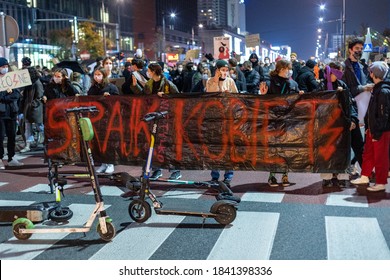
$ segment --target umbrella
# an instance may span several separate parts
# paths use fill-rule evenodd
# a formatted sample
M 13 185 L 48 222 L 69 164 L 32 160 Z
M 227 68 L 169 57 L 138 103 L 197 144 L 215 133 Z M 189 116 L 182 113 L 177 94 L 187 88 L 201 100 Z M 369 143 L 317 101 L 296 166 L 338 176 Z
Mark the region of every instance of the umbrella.
M 62 61 L 56 64 L 56 65 L 61 68 L 66 68 L 72 70 L 74 72 L 80 72 L 78 73 L 84 74 L 84 72 L 80 65 L 77 61 Z

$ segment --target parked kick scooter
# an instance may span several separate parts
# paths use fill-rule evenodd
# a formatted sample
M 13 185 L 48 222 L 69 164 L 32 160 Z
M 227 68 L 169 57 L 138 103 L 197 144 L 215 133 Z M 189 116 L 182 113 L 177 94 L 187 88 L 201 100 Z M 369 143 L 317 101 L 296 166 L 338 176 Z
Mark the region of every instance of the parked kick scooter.
M 17 239 L 24 240 L 29 239 L 33 233 L 46 233 L 83 232 L 85 233 L 89 231 L 97 215 L 99 215 L 98 222 L 97 231 L 102 239 L 105 241 L 109 241 L 115 236 L 116 232 L 111 218 L 106 213 L 103 200 L 97 176 L 96 176 L 92 154 L 88 142 L 93 139 L 94 135 L 92 124 L 89 118 L 82 117 L 82 113 L 87 112 L 96 112 L 96 106 L 91 106 L 89 107 L 78 107 L 66 109 L 66 114 L 74 113 L 76 117 L 76 121 L 80 135 L 82 151 L 85 157 L 92 187 L 94 194 L 96 205 L 87 222 L 83 225 L 75 227 L 35 227 L 33 223 L 27 218 L 20 218 L 14 221 L 13 226 L 13 231 L 14 235 Z
M 139 193 L 139 197 L 133 200 L 130 204 L 128 210 L 130 217 L 135 221 L 139 223 L 145 222 L 151 215 L 151 206 L 146 200 L 147 196 L 151 200 L 156 214 L 165 215 L 198 216 L 196 217 L 213 218 L 219 223 L 225 225 L 229 224 L 234 221 L 236 216 L 237 202 L 230 200 L 219 200 L 212 205 L 210 211 L 208 212 L 184 211 L 163 209 L 163 205 L 150 190 L 150 177 L 155 138 L 157 133 L 158 121 L 163 118 L 169 112 L 165 111 L 163 112 L 152 112 L 145 115 L 143 119 L 146 122 L 153 121 L 151 132 L 151 137 L 148 156 L 143 171 L 140 182 L 141 186 Z

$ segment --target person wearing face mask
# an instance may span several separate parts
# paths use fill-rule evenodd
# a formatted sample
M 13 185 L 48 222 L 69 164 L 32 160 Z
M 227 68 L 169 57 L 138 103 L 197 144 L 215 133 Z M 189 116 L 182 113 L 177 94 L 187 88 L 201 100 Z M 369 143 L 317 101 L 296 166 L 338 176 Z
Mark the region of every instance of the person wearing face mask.
M 262 82 L 260 86 L 260 95 L 269 94 L 277 94 L 282 95 L 299 93 L 297 94 L 303 94 L 304 92 L 298 88 L 298 84 L 291 78 L 292 72 L 292 66 L 291 62 L 282 59 L 276 62 L 275 70 L 270 72 L 270 80 L 268 84 L 266 82 Z M 277 172 L 270 172 L 268 180 L 269 187 L 279 187 L 277 180 L 275 176 Z M 282 180 L 282 186 L 285 187 L 290 186 L 287 170 L 282 175 L 281 182 Z
M 344 111 L 344 117 L 347 123 L 349 123 L 350 131 L 356 128 L 359 124 L 358 115 L 356 111 L 352 105 L 352 97 L 349 90 L 347 86 L 341 79 L 343 75 L 342 67 L 340 63 L 336 62 L 332 62 L 326 65 L 324 71 L 324 79 L 321 85 L 321 90 L 338 90 L 338 99 L 344 101 L 339 103 L 347 105 L 340 108 Z M 349 182 L 349 174 L 345 173 L 321 173 L 320 176 L 322 180 L 322 187 L 345 187 L 348 180 Z
M 75 96 L 77 93 L 77 91 L 71 83 L 71 82 L 68 77 L 67 71 L 64 69 L 56 69 L 53 74 L 53 76 L 51 80 L 47 85 L 45 88 L 44 95 L 42 99 L 44 103 L 48 100 L 50 100 L 58 98 L 65 98 L 71 96 Z
M 349 54 L 348 58 L 344 61 L 345 67 L 344 73 L 342 79 L 346 84 L 350 90 L 353 99 L 352 100 L 354 108 L 359 114 L 358 109 L 356 102 L 354 98 L 361 93 L 367 91 L 371 91 L 373 87 L 373 84 L 367 84 L 367 78 L 363 70 L 363 65 L 360 64 L 359 61 L 362 55 L 364 43 L 363 41 L 357 38 L 353 38 L 348 44 L 348 50 Z M 363 157 L 363 153 L 364 143 L 362 134 L 359 125 L 351 131 L 351 147 L 355 155 L 351 162 L 350 172 L 352 176 L 358 174 L 353 167 L 357 161 L 361 167 L 362 165 Z
M 196 70 L 193 76 L 192 77 L 192 81 L 191 88 L 190 92 L 193 92 L 193 89 L 202 79 L 203 72 L 204 68 L 201 62 L 197 66 Z
M 258 94 L 260 82 L 260 77 L 259 73 L 252 68 L 252 63 L 249 61 L 245 61 L 243 64 L 244 69 L 244 73 L 246 81 L 247 92 L 253 94 Z
M 270 59 L 269 57 L 265 57 L 264 60 L 264 65 L 262 66 L 263 70 L 264 78 L 265 80 L 269 80 L 270 78 L 270 72 L 274 70 L 276 68 L 271 64 Z
M 99 68 L 95 69 L 92 75 L 93 77 L 92 84 L 88 92 L 88 95 L 103 96 L 119 95 L 119 91 L 117 87 L 113 84 L 109 82 L 105 68 Z M 100 167 L 96 170 L 97 173 L 101 173 L 110 174 L 114 173 L 114 165 L 112 164 L 102 163 Z
M 184 68 L 182 63 L 177 63 L 177 68 L 174 72 L 173 70 L 172 76 L 173 82 L 176 86 L 179 92 L 181 92 L 183 91 L 184 73 Z
M 298 76 L 296 79 L 297 84 L 298 82 L 299 89 L 304 91 L 305 92 L 310 92 L 317 91 L 319 88 L 319 83 L 316 78 L 315 76 L 314 69 L 317 64 L 316 60 L 310 59 L 306 61 L 305 66 L 300 69 Z
M 116 73 L 114 73 L 112 72 L 113 68 L 113 63 L 111 59 L 112 58 L 107 57 L 105 58 L 104 58 L 102 63 L 105 70 L 107 74 L 107 77 L 108 79 L 113 78 L 119 78 L 119 75 Z
M 229 68 L 232 69 L 232 68 L 234 69 L 237 76 L 236 79 L 233 78 L 240 93 L 241 92 L 247 92 L 246 81 L 244 73 L 241 71 L 240 67 L 236 58 L 231 58 L 228 60 Z
M 369 68 L 370 74 L 370 78 L 374 81 L 374 85 L 367 112 L 364 119 L 366 140 L 364 146 L 363 161 L 361 177 L 351 181 L 352 184 L 359 185 L 369 185 L 370 181 L 370 177 L 374 168 L 375 170 L 376 177 L 374 186 L 368 186 L 367 191 L 371 192 L 386 191 L 387 180 L 389 167 L 390 131 L 390 84 L 385 79 L 389 69 L 388 65 L 383 61 L 376 61 L 371 64 Z
M 18 109 L 18 102 L 20 98 L 20 94 L 18 89 L 9 89 L 4 91 L 0 91 L 0 170 L 5 169 L 3 159 L 5 152 L 3 144 L 5 134 L 7 137 L 7 144 L 8 166 L 16 167 L 24 165 L 15 158 L 15 150 L 16 140 L 15 142 L 16 133 Z M 9 70 L 8 60 L 4 57 L 0 57 L 0 78 L 7 74 Z
M 167 94 L 173 94 L 180 93 L 174 83 L 168 80 L 167 80 L 163 74 L 161 66 L 157 63 L 152 63 L 148 65 L 147 75 L 149 79 L 144 88 L 142 89 L 137 83 L 137 81 L 133 75 L 133 83 L 131 89 L 134 93 L 139 94 L 155 94 L 161 97 Z M 150 178 L 152 180 L 156 180 L 162 176 L 162 170 L 159 168 L 153 170 L 153 172 Z M 171 170 L 171 174 L 169 179 L 176 180 L 181 178 L 180 170 Z
M 213 77 L 209 78 L 206 84 L 206 92 L 212 92 L 233 93 L 238 93 L 238 91 L 234 81 L 229 75 L 229 67 L 228 63 L 224 60 L 218 60 L 215 65 L 216 67 L 215 75 Z M 229 188 L 234 174 L 233 170 L 225 170 L 224 177 L 224 182 Z M 211 177 L 214 182 L 218 181 L 220 176 L 220 170 L 211 170 Z
M 207 80 L 211 77 L 211 73 L 210 69 L 206 68 L 204 68 L 201 76 L 201 80 L 191 89 L 191 92 L 205 92 L 206 88 Z
M 240 81 L 238 77 L 239 75 L 236 68 L 230 68 L 229 73 L 230 73 L 230 77 L 234 80 L 237 88 L 240 93 L 245 93 L 246 91 L 246 82 L 244 81 L 245 82 Z

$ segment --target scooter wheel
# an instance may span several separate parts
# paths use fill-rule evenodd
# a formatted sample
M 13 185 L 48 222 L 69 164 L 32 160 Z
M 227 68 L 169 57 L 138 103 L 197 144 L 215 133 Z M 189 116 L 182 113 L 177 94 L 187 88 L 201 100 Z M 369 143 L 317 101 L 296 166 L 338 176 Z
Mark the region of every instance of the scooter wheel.
M 29 239 L 32 235 L 32 233 L 20 233 L 19 229 L 33 229 L 34 227 L 34 225 L 29 219 L 25 218 L 19 218 L 13 222 L 13 233 L 16 238 L 20 240 L 25 240 Z
M 234 221 L 236 217 L 236 208 L 233 206 L 229 204 L 224 204 L 220 206 L 219 206 L 216 212 L 216 215 L 215 220 L 219 223 L 223 225 L 227 225 Z
M 150 218 L 151 214 L 151 207 L 149 203 L 143 200 L 136 199 L 131 202 L 129 206 L 128 211 L 130 216 L 134 221 L 138 223 L 142 223 L 146 221 Z
M 73 211 L 66 207 L 62 208 L 60 206 L 60 208 L 52 210 L 48 215 L 50 220 L 57 222 L 65 222 L 69 220 L 73 217 Z
M 116 231 L 114 226 L 111 222 L 107 221 L 106 222 L 107 233 L 103 233 L 101 229 L 100 222 L 97 227 L 97 231 L 102 240 L 107 241 L 107 242 L 112 240 L 115 236 L 116 235 Z

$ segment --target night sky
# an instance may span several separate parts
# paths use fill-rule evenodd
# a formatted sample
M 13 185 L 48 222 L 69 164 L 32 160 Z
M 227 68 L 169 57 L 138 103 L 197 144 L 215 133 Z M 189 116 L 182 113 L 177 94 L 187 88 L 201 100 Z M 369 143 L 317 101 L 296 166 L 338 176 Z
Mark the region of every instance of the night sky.
M 292 51 L 297 53 L 300 59 L 306 59 L 315 54 L 315 50 L 317 37 L 318 19 L 322 13 L 324 17 L 324 21 L 331 21 L 341 18 L 343 0 L 300 0 L 245 0 L 246 8 L 246 29 L 251 34 L 260 33 L 260 38 L 269 42 L 273 45 L 288 45 L 292 47 Z M 386 27 L 390 28 L 390 0 L 346 0 L 346 34 L 348 35 L 356 33 L 361 34 L 362 24 L 368 25 L 369 27 L 382 33 Z M 322 27 L 324 31 L 330 34 L 335 33 L 341 28 L 340 20 L 332 23 L 324 23 Z M 326 4 L 326 10 L 321 13 L 319 5 L 323 3 Z

